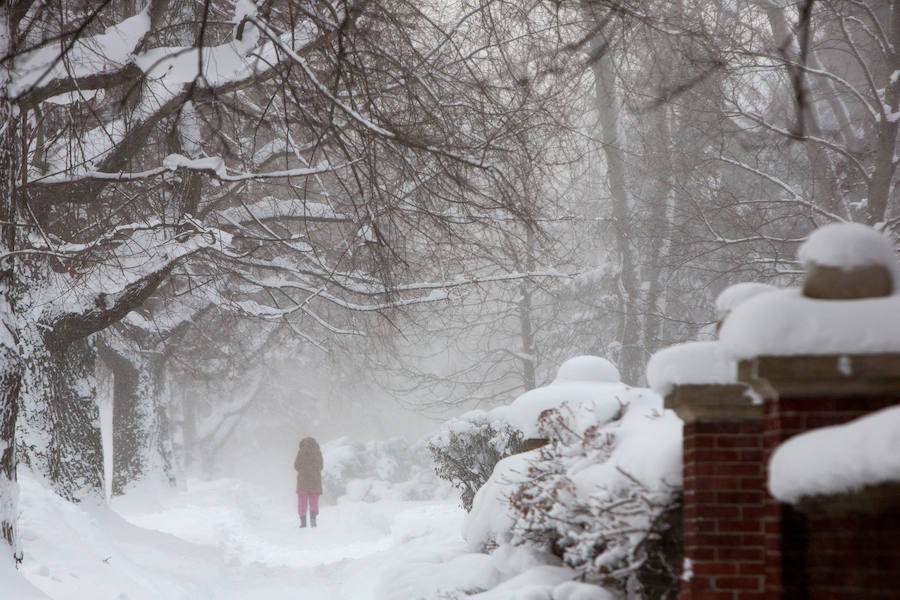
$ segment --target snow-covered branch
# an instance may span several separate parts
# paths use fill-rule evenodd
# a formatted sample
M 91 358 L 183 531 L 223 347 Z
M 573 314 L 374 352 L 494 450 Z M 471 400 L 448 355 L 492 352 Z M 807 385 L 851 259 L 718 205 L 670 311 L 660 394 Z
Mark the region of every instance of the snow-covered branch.
M 131 236 L 120 244 L 115 253 L 101 265 L 96 265 L 84 275 L 71 277 L 68 272 L 57 276 L 57 298 L 42 309 L 40 319 L 48 328 L 45 338 L 49 345 L 63 345 L 101 330 L 122 319 L 127 313 L 141 305 L 169 275 L 178 262 L 191 255 L 206 249 L 227 246 L 230 239 L 227 233 L 201 227 L 193 221 L 186 221 L 185 230 L 172 236 L 166 228 L 133 231 Z
M 192 159 L 174 153 L 164 158 L 162 166 L 138 172 L 124 172 L 112 173 L 97 171 L 88 171 L 72 175 L 57 174 L 35 178 L 29 183 L 47 185 L 70 184 L 88 181 L 104 181 L 117 182 L 143 180 L 175 172 L 179 170 L 201 172 L 223 182 L 238 182 L 252 180 L 281 179 L 295 177 L 306 177 L 336 171 L 348 165 L 332 166 L 326 163 L 313 168 L 301 168 L 255 173 L 229 172 L 222 158 L 214 157 Z

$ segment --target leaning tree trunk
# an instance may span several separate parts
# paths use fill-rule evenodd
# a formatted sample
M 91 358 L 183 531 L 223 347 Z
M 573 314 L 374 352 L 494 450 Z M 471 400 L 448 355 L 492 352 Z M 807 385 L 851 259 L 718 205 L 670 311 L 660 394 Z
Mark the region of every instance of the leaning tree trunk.
M 0 538 L 0 561 L 11 555 L 20 558 L 15 527 L 17 509 L 16 456 L 15 434 L 18 410 L 18 400 L 22 371 L 18 350 L 17 320 L 15 314 L 15 274 L 13 257 L 9 253 L 15 249 L 16 221 L 15 185 L 18 166 L 18 111 L 8 95 L 10 74 L 7 62 L 0 64 L 0 253 L 3 257 L 0 263 Z M 3 1 L 0 5 L 0 55 L 7 57 L 15 51 L 9 3 Z
M 115 295 L 100 295 L 97 300 L 70 312 L 46 310 L 39 323 L 22 331 L 20 345 L 25 366 L 20 408 L 22 412 L 18 427 L 18 445 L 23 451 L 23 458 L 32 469 L 48 477 L 57 493 L 66 499 L 79 500 L 89 496 L 103 497 L 103 460 L 99 413 L 96 391 L 95 349 L 89 339 L 94 334 L 116 323 L 135 307 L 140 306 L 168 275 L 175 263 L 171 264 L 132 283 Z M 36 263 L 29 276 L 33 285 L 47 272 Z
M 99 413 L 96 395 L 95 370 L 96 351 L 87 340 L 77 340 L 60 348 L 49 349 L 34 331 L 23 340 L 24 356 L 26 366 L 21 396 L 21 418 L 19 422 L 18 443 L 24 462 L 34 471 L 46 477 L 57 494 L 69 500 L 76 501 L 91 497 L 103 497 L 103 460 Z

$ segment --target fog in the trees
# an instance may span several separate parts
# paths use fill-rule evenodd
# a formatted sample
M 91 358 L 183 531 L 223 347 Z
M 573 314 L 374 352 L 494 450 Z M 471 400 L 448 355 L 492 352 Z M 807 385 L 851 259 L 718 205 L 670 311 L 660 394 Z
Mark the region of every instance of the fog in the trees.
M 0 4 L 0 322 L 0 518 L 6 556 L 21 554 L 16 528 L 16 471 L 27 467 L 67 502 L 96 501 L 141 488 L 184 489 L 188 481 L 236 478 L 292 494 L 293 461 L 300 438 L 315 437 L 341 457 L 366 447 L 392 485 L 420 465 L 390 466 L 393 437 L 428 459 L 427 439 L 460 413 L 506 406 L 530 390 L 551 384 L 565 360 L 586 354 L 614 363 L 624 383 L 643 388 L 648 359 L 663 346 L 717 336 L 717 294 L 738 281 L 795 286 L 803 272 L 796 251 L 813 230 L 832 223 L 862 223 L 897 241 L 900 219 L 897 197 L 897 140 L 900 116 L 900 7 L 886 0 L 785 2 L 749 0 L 572 0 L 509 2 L 498 0 L 14 0 Z

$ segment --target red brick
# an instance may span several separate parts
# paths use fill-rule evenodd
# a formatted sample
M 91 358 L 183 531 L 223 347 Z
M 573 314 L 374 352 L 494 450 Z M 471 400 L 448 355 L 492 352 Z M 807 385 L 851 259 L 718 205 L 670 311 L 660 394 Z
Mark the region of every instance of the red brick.
M 738 508 L 741 518 L 749 520 L 754 520 L 762 522 L 764 518 L 764 508 L 760 505 L 745 505 Z
M 765 486 L 765 481 L 763 477 L 755 476 L 753 477 L 743 477 L 739 479 L 740 488 L 746 490 L 763 490 Z
M 736 519 L 741 518 L 743 507 L 732 505 L 713 505 L 702 507 L 692 507 L 692 510 L 696 510 L 698 517 L 706 518 L 727 519 Z
M 685 536 L 698 534 L 717 533 L 718 531 L 718 521 L 711 519 L 694 519 L 684 522 L 684 526 Z
M 739 565 L 739 575 L 762 577 L 765 575 L 765 565 L 761 562 L 741 562 Z
M 842 424 L 861 415 L 829 414 L 812 414 L 807 416 L 806 423 L 806 427 L 809 429 L 813 429 L 830 426 Z
M 713 547 L 730 547 L 741 546 L 743 541 L 741 534 L 723 533 L 717 533 L 713 534 L 705 534 L 697 536 L 696 543 L 698 547 L 708 546 Z
M 757 431 L 750 435 L 743 435 L 723 436 L 716 438 L 715 443 L 717 448 L 762 448 L 762 441 L 758 434 L 761 432 L 761 425 Z
M 717 504 L 718 497 L 716 492 L 711 491 L 692 489 L 691 501 L 696 505 L 701 507 L 704 506 L 708 506 Z M 685 498 L 685 502 L 687 503 L 689 499 Z M 685 493 L 687 497 L 687 490 Z
M 718 465 L 712 462 L 706 461 L 698 461 L 693 464 L 693 473 L 699 478 L 708 478 L 717 474 L 719 469 Z
M 725 450 L 719 449 L 705 448 L 695 450 L 691 457 L 694 461 L 699 463 L 735 462 L 739 460 L 740 456 L 739 452 L 735 450 Z
M 741 545 L 745 547 L 763 547 L 766 538 L 763 534 L 745 533 L 741 535 Z
M 752 450 L 742 450 L 739 456 L 739 460 L 743 462 L 750 462 L 759 464 L 761 468 L 764 464 L 763 459 L 764 458 L 762 449 L 754 449 Z M 760 438 L 760 444 L 763 442 Z
M 730 592 L 724 592 L 708 590 L 698 590 L 689 595 L 690 600 L 734 600 L 734 594 Z
M 750 520 L 718 520 L 718 529 L 720 532 L 751 533 L 762 533 L 763 529 L 763 525 L 760 521 Z
M 697 479 L 695 483 L 695 488 L 699 490 L 713 491 L 720 490 L 738 490 L 740 487 L 740 483 L 738 479 L 727 477 L 703 477 Z
M 699 547 L 690 545 L 685 541 L 684 548 L 684 554 L 686 558 L 689 558 L 696 564 L 703 561 L 708 561 L 715 560 L 717 549 L 713 547 Z
M 764 553 L 762 548 L 744 547 L 732 547 L 730 548 L 720 548 L 716 550 L 716 558 L 720 560 L 731 560 L 743 562 L 758 562 L 761 564 L 764 559 Z
M 719 434 L 736 435 L 743 433 L 743 424 L 739 422 L 715 421 L 700 423 L 697 430 L 699 432 Z
M 763 577 L 716 577 L 714 583 L 715 589 L 722 590 L 744 590 L 761 592 L 763 589 Z
M 754 505 L 762 502 L 763 498 L 762 492 L 744 491 L 723 491 L 716 494 L 715 500 L 721 504 L 747 504 Z
M 702 563 L 694 564 L 692 568 L 695 576 L 699 575 L 701 576 L 705 575 L 710 576 L 736 575 L 738 572 L 738 567 L 736 563 Z
M 762 469 L 760 464 L 748 464 L 735 461 L 728 463 L 719 463 L 715 464 L 718 474 L 739 477 L 761 477 Z
M 697 450 L 704 449 L 710 449 L 715 448 L 716 442 L 716 436 L 695 436 L 691 441 L 691 447 Z

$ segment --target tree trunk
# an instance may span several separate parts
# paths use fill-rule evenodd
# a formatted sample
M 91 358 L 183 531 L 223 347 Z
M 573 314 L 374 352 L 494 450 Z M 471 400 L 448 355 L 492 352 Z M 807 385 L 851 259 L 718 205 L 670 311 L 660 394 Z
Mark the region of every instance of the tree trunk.
M 868 192 L 868 206 L 871 223 L 884 221 L 894 187 L 893 182 L 897 164 L 896 150 L 900 111 L 900 79 L 897 75 L 900 69 L 900 8 L 895 2 L 891 4 L 888 34 L 892 43 L 890 52 L 887 57 L 886 73 L 883 92 L 883 105 L 887 119 L 883 118 L 879 124 L 874 167 L 871 177 Z
M 521 351 L 523 355 L 521 359 L 523 374 L 523 386 L 525 391 L 537 388 L 536 377 L 536 353 L 534 335 L 534 325 L 532 320 L 533 306 L 532 292 L 530 287 L 531 283 L 524 279 L 520 287 L 521 298 L 518 306 L 522 347 Z M 535 270 L 535 241 L 533 232 L 529 227 L 526 236 L 527 244 L 526 253 L 525 272 L 529 273 Z
M 592 68 L 595 78 L 595 104 L 599 115 L 601 142 L 606 161 L 608 186 L 610 191 L 614 232 L 619 261 L 618 289 L 619 307 L 619 321 L 617 329 L 617 340 L 620 345 L 620 351 L 616 361 L 625 381 L 636 382 L 643 372 L 642 351 L 639 341 L 640 326 L 637 302 L 639 293 L 632 237 L 631 210 L 631 200 L 627 188 L 627 166 L 620 132 L 619 113 L 614 67 L 608 49 L 592 62 Z M 598 35 L 595 45 L 602 43 Z
M 648 221 L 649 243 L 646 247 L 650 257 L 645 263 L 643 280 L 648 282 L 645 304 L 643 340 L 643 349 L 648 360 L 649 355 L 664 344 L 663 320 L 662 316 L 665 312 L 667 288 L 663 288 L 664 266 L 671 248 L 672 238 L 671 231 L 674 218 L 674 196 L 671 180 L 674 169 L 670 153 L 673 147 L 669 122 L 669 109 L 664 105 L 654 111 L 655 129 L 659 142 L 658 164 L 661 172 L 656 174 L 656 183 L 651 192 Z
M 17 438 L 23 461 L 32 469 L 48 478 L 57 494 L 71 501 L 103 496 L 103 459 L 99 412 L 96 395 L 95 376 L 95 350 L 87 340 L 79 340 L 50 351 L 42 342 L 41 336 L 35 330 L 30 330 L 23 339 L 25 370 L 20 402 L 21 417 L 18 424 Z
M 185 473 L 189 475 L 194 474 L 195 470 L 196 456 L 198 453 L 197 418 L 195 401 L 191 395 L 182 392 L 181 396 L 182 418 L 182 448 Z
M 168 421 L 162 400 L 165 374 L 163 358 L 152 354 L 150 358 L 120 351 L 102 342 L 99 346 L 101 359 L 114 373 L 113 400 L 113 468 L 112 495 L 122 495 L 131 483 L 146 478 L 159 478 L 173 485 L 172 453 L 168 436 Z
M 113 388 L 112 419 L 113 441 L 112 495 L 121 495 L 128 483 L 139 477 L 143 470 L 141 462 L 142 457 L 140 452 L 141 420 L 138 415 L 139 407 L 139 373 L 129 360 L 105 344 L 98 345 L 100 359 L 112 370 L 114 379 Z
M 17 513 L 16 452 L 15 435 L 18 407 L 18 397 L 21 380 L 21 372 L 17 355 L 4 345 L 0 359 L 0 531 L 3 541 L 11 548 L 5 552 L 21 559 L 15 527 Z M 0 556 L 0 560 L 6 560 L 6 556 Z
M 15 528 L 18 490 L 16 480 L 17 457 L 15 439 L 18 411 L 18 399 L 22 376 L 22 366 L 18 350 L 18 339 L 14 292 L 15 268 L 13 257 L 7 254 L 15 249 L 16 227 L 16 209 L 15 186 L 18 169 L 18 110 L 8 96 L 9 73 L 7 61 L 0 66 L 0 255 L 4 255 L 0 262 L 0 537 L 0 555 L 0 560 L 6 560 L 9 554 L 21 560 Z M 7 57 L 15 51 L 15 39 L 12 34 L 11 3 L 3 2 L 0 6 L 0 55 Z M 5 544 L 9 549 L 1 548 Z

